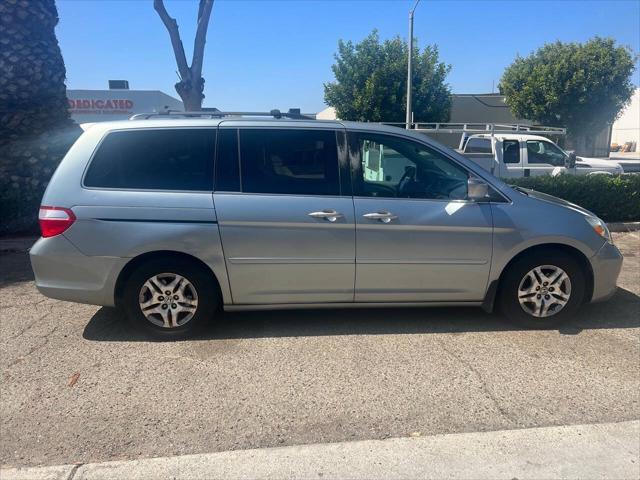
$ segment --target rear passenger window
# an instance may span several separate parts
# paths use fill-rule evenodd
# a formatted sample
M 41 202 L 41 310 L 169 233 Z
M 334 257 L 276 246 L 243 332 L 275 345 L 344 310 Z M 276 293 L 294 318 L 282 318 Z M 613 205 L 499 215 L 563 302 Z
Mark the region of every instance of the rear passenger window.
M 467 144 L 464 150 L 465 153 L 485 153 L 492 154 L 491 140 L 482 138 L 470 138 L 467 142 Z
M 331 130 L 240 129 L 241 170 L 241 187 L 243 192 L 250 193 L 294 194 L 305 195 L 340 195 L 339 176 L 339 169 L 337 153 L 336 132 Z
M 211 191 L 213 186 L 213 157 L 216 131 L 212 129 L 160 129 L 156 130 L 130 130 L 109 133 L 101 144 L 90 165 L 84 180 L 84 185 L 88 187 L 201 191 Z
M 516 164 L 520 163 L 520 145 L 518 140 L 503 140 L 503 162 L 506 164 Z

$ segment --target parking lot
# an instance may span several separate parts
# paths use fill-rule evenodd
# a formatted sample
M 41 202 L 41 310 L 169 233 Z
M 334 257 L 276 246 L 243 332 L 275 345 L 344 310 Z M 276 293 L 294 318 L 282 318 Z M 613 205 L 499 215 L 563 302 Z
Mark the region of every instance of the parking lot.
M 541 426 L 624 421 L 640 418 L 640 238 L 637 232 L 614 235 L 625 256 L 619 291 L 610 302 L 585 306 L 576 320 L 558 330 L 528 331 L 505 323 L 497 316 L 472 308 L 335 310 L 228 313 L 200 339 L 171 343 L 150 342 L 131 329 L 114 309 L 67 303 L 42 297 L 35 288 L 26 252 L 0 253 L 0 362 L 2 370 L 0 409 L 0 463 L 4 466 L 43 465 L 123 459 L 309 443 L 507 429 Z

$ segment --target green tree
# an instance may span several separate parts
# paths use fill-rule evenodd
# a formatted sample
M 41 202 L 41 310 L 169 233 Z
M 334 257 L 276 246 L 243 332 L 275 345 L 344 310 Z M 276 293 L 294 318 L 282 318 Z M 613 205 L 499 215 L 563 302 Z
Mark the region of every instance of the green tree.
M 335 108 L 338 117 L 345 120 L 383 122 L 403 122 L 405 118 L 407 75 L 407 62 L 408 44 L 398 37 L 380 42 L 378 34 L 375 30 L 358 44 L 339 40 L 336 61 L 332 68 L 336 81 L 324 84 L 326 104 Z M 422 51 L 414 46 L 413 79 L 413 108 L 415 121 L 431 122 L 448 121 L 450 112 L 451 94 L 446 78 L 452 67 L 439 61 L 438 46 L 428 46 Z
M 500 81 L 500 90 L 506 97 L 506 101 L 512 112 L 517 118 L 525 118 L 545 124 L 566 127 L 580 153 L 593 154 L 593 136 L 614 120 L 629 101 L 634 89 L 631 79 L 636 58 L 628 48 L 616 45 L 613 39 L 595 37 L 585 43 L 569 43 L 557 42 L 545 45 L 527 57 L 518 57 L 505 71 Z

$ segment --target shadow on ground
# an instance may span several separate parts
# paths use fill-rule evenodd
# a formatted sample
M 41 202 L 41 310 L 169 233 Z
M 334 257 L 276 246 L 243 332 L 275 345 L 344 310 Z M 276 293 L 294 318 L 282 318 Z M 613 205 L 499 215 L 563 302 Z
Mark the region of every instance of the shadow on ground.
M 5 252 L 0 254 L 0 288 L 8 286 L 14 283 L 30 281 L 34 281 L 34 278 L 29 261 L 28 255 L 22 252 Z
M 196 340 L 318 336 L 329 335 L 375 335 L 398 334 L 459 333 L 523 330 L 522 328 L 508 323 L 497 314 L 488 314 L 478 308 L 384 308 L 295 310 L 242 312 L 224 312 L 211 327 Z M 574 320 L 562 326 L 558 331 L 563 334 L 573 335 L 589 329 L 640 328 L 640 296 L 621 288 L 610 301 L 598 304 L 585 305 Z M 148 341 L 149 339 L 128 324 L 118 309 L 103 307 L 97 311 L 86 326 L 83 335 L 84 339 L 95 341 Z

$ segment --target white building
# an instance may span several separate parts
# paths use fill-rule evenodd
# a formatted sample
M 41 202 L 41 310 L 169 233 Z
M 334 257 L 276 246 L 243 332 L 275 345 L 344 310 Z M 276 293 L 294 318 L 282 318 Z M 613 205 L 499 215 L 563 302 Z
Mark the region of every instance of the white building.
M 184 110 L 182 102 L 160 91 L 154 90 L 139 90 L 119 89 L 97 90 L 81 90 L 69 89 L 67 93 L 71 117 L 78 124 L 127 119 L 133 115 L 139 113 L 157 112 L 165 110 Z
M 640 88 L 636 88 L 630 103 L 622 113 L 620 117 L 613 123 L 611 134 L 611 144 L 623 145 L 628 142 L 635 143 L 635 149 L 631 151 L 639 152 L 640 148 Z
M 321 120 L 335 120 L 337 119 L 336 112 L 334 107 L 328 107 L 323 110 L 317 113 L 316 115 L 316 119 Z

